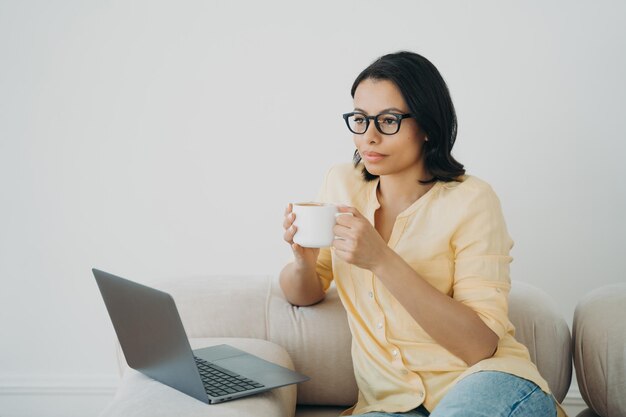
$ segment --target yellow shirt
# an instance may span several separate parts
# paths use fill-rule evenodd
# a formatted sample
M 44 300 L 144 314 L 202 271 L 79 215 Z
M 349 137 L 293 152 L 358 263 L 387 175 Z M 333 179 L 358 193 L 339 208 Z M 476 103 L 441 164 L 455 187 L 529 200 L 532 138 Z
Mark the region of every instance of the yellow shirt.
M 422 405 L 432 411 L 450 388 L 463 377 L 481 370 L 503 371 L 533 381 L 546 393 L 550 393 L 548 385 L 531 361 L 527 348 L 514 339 L 514 328 L 508 318 L 508 294 L 510 290 L 509 265 L 512 259 L 508 254 L 513 244 L 508 234 L 498 198 L 489 185 L 473 176 L 464 176 L 457 182 L 438 182 L 424 195 L 397 216 L 388 245 L 424 279 L 441 292 L 470 307 L 499 338 L 498 348 L 494 356 L 469 367 L 465 362 L 448 351 L 428 335 L 371 271 L 351 265 L 337 257 L 332 248 L 321 248 L 316 268 L 326 292 L 334 279 L 340 297 L 346 310 L 353 339 L 351 351 L 356 379 L 359 388 L 358 403 L 341 415 L 359 414 L 373 411 L 404 412 Z M 328 172 L 318 198 L 322 202 L 341 203 L 355 206 L 373 225 L 375 211 L 380 207 L 376 193 L 379 179 L 366 183 L 361 176 L 362 165 L 341 164 L 333 167 Z

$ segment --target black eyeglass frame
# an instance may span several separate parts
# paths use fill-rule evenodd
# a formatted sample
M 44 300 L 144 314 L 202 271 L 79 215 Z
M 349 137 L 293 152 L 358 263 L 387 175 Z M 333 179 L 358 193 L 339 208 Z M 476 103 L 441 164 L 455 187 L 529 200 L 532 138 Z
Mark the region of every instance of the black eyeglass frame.
M 369 127 L 370 120 L 373 120 L 376 128 L 381 134 L 386 135 L 395 135 L 400 129 L 402 120 L 408 118 L 412 118 L 415 116 L 411 113 L 402 114 L 391 112 L 386 112 L 378 114 L 379 115 L 368 116 L 361 112 L 350 112 L 342 115 L 344 119 L 349 130 L 353 133 L 359 135 L 366 133 Z M 398 118 L 398 122 L 397 129 L 394 133 L 386 133 L 382 131 L 378 121 L 378 118 L 383 115 L 392 115 Z M 361 115 L 365 118 L 366 122 L 366 126 L 364 132 L 354 132 L 350 126 L 349 119 L 352 116 L 357 114 Z

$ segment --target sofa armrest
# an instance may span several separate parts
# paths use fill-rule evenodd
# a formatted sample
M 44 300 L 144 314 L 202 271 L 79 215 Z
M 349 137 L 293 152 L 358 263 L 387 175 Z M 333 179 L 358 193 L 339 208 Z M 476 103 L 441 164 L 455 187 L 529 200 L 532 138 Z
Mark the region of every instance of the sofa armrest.
M 599 415 L 603 417 L 626 416 L 626 284 L 616 284 L 604 286 L 594 290 L 579 301 L 575 310 L 573 338 L 574 342 L 574 360 L 578 384 L 582 396 L 588 406 Z
M 515 338 L 528 348 L 531 359 L 547 382 L 556 399 L 561 403 L 565 397 L 571 384 L 572 368 L 571 352 L 572 346 L 569 327 L 564 319 L 554 308 L 555 302 L 544 292 L 538 288 L 521 281 L 514 280 L 509 298 L 509 317 L 516 329 Z
M 199 401 L 131 369 L 127 369 L 121 381 L 120 386 L 113 400 L 100 415 L 100 417 L 169 417 L 173 416 L 202 417 L 293 417 L 295 408 L 297 387 L 293 384 L 236 400 L 208 406 L 205 402 Z M 193 349 L 223 344 L 228 344 L 235 347 L 292 370 L 293 364 L 287 353 L 282 347 L 264 340 L 244 338 L 197 338 L 189 340 Z

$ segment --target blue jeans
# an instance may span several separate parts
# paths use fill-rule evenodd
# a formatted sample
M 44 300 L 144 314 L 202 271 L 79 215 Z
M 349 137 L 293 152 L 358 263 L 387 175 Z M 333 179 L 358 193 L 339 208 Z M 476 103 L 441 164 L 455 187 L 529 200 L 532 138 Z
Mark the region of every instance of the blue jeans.
M 556 417 L 556 406 L 552 396 L 542 391 L 537 385 L 532 382 L 508 373 L 492 371 L 482 371 L 470 375 L 462 379 L 448 392 L 431 413 L 422 406 L 410 411 L 402 413 L 371 412 L 361 415 L 365 417 L 440 417 L 462 416 L 467 417 Z

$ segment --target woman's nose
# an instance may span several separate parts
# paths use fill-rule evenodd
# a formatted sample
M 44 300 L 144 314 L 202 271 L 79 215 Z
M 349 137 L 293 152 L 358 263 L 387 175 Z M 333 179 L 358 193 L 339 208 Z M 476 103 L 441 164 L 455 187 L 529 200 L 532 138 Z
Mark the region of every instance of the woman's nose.
M 369 143 L 374 143 L 378 142 L 381 138 L 380 139 L 380 134 L 377 129 L 373 122 L 368 126 L 368 128 L 366 131 L 363 135 L 364 140 Z

